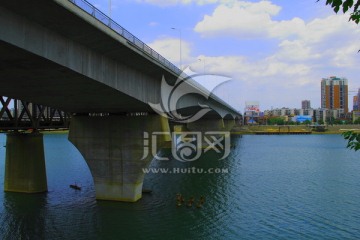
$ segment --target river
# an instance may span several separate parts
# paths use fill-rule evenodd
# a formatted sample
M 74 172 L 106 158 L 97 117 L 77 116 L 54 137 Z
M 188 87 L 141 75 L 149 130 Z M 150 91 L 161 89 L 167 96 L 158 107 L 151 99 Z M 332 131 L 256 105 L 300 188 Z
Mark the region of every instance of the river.
M 48 194 L 24 194 L 3 192 L 5 147 L 0 149 L 0 239 L 201 239 L 360 239 L 360 153 L 345 149 L 346 143 L 340 135 L 309 135 L 263 136 L 249 135 L 234 137 L 232 141 L 233 148 L 229 156 L 223 160 L 215 160 L 208 156 L 197 161 L 186 163 L 175 161 L 153 161 L 150 169 L 210 169 L 222 171 L 218 173 L 150 173 L 146 175 L 144 187 L 153 190 L 136 203 L 126 203 L 106 201 L 96 201 L 91 174 L 82 156 L 67 139 L 67 134 L 46 134 L 44 138 L 48 186 Z M 178 192 L 186 198 L 204 196 L 206 200 L 201 208 L 181 206 L 177 208 L 175 199 Z M 76 182 L 83 187 L 81 191 L 72 190 L 68 185 Z M 6 135 L 0 134 L 0 143 L 4 145 Z

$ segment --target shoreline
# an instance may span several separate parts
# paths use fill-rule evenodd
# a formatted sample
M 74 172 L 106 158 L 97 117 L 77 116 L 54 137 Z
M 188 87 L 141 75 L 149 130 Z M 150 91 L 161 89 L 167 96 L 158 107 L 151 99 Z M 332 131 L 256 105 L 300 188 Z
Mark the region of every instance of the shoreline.
M 327 129 L 324 131 L 315 131 L 310 128 L 306 126 L 269 126 L 263 125 L 265 126 L 244 126 L 240 128 L 236 128 L 231 131 L 231 135 L 310 135 L 314 134 L 316 135 L 337 134 L 341 134 L 347 131 L 353 131 L 360 134 L 360 125 L 349 125 L 345 126 L 341 125 L 335 126 L 327 126 Z M 68 134 L 70 129 L 50 129 L 48 130 L 41 130 L 38 132 L 45 134 Z M 1 131 L 0 133 L 7 133 L 7 131 Z M 26 132 L 28 131 L 23 131 Z
M 325 131 L 317 131 L 308 126 L 300 125 L 288 125 L 290 126 L 285 125 L 277 126 L 261 125 L 259 126 L 245 126 L 234 128 L 231 132 L 231 134 L 238 135 L 261 135 L 259 134 L 266 135 L 310 135 L 314 134 L 318 135 L 329 134 L 341 134 L 348 131 L 352 131 L 360 133 L 360 125 L 327 125 Z

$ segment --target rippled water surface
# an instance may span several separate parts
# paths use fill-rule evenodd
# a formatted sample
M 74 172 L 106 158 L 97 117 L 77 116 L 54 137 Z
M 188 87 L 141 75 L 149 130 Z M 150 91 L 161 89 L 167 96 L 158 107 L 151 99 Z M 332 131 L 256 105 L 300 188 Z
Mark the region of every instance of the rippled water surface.
M 91 175 L 85 162 L 80 154 L 67 140 L 67 135 L 51 134 L 44 136 L 47 173 L 49 193 L 33 195 L 3 192 L 4 164 L 5 148 L 0 148 L 0 239 L 356 239 L 360 238 L 360 155 L 345 148 L 346 143 L 340 135 L 274 136 L 246 136 L 232 138 L 233 148 L 229 157 L 223 161 L 214 160 L 210 154 L 197 161 L 186 164 L 176 161 L 153 161 L 151 167 L 157 169 L 190 168 L 194 167 L 206 170 L 210 168 L 226 169 L 229 173 L 215 174 L 185 174 L 153 173 L 146 176 L 144 187 L 154 190 L 151 194 L 144 194 L 142 199 L 136 203 L 125 203 L 102 201 L 96 201 Z M 207 201 L 201 209 L 176 206 L 176 193 L 181 193 L 186 197 L 193 196 L 198 199 L 202 194 Z M 75 182 L 83 187 L 81 191 L 75 191 L 67 186 Z M 0 143 L 5 144 L 5 135 L 0 135 Z

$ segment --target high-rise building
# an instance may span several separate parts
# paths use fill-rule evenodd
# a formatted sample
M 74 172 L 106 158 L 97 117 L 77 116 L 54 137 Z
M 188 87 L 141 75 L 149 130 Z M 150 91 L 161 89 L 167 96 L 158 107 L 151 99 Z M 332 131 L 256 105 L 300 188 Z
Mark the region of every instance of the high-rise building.
M 305 109 L 310 109 L 311 108 L 310 101 L 311 100 L 303 100 L 301 104 L 302 107 L 300 108 Z
M 359 110 L 359 92 L 358 95 L 354 96 L 353 97 L 353 110 L 355 111 Z
M 343 109 L 345 114 L 346 113 L 348 112 L 348 82 L 346 78 L 339 78 L 335 76 L 332 76 L 328 78 L 323 78 L 321 82 L 321 108 L 332 109 Z
M 357 95 L 353 97 L 353 110 L 357 110 L 356 111 L 360 110 L 360 89 L 359 87 Z

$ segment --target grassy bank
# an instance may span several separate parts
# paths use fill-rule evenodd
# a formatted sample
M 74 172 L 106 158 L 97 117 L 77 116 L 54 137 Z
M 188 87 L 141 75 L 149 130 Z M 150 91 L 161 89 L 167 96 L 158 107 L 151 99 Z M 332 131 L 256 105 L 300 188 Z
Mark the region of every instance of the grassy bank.
M 46 134 L 68 134 L 69 132 L 69 130 L 65 129 L 56 129 L 54 130 L 44 130 L 40 131 L 41 133 Z
M 350 131 L 359 132 L 360 134 L 360 125 L 330 125 L 326 126 L 326 128 L 324 132 L 315 131 L 310 127 L 305 125 L 301 125 L 279 126 L 260 125 L 258 126 L 247 126 L 237 127 L 232 130 L 232 134 L 256 134 L 256 132 L 268 132 L 272 133 L 279 132 L 292 132 L 296 133 L 307 132 L 311 131 L 312 134 L 342 134 L 343 132 Z

